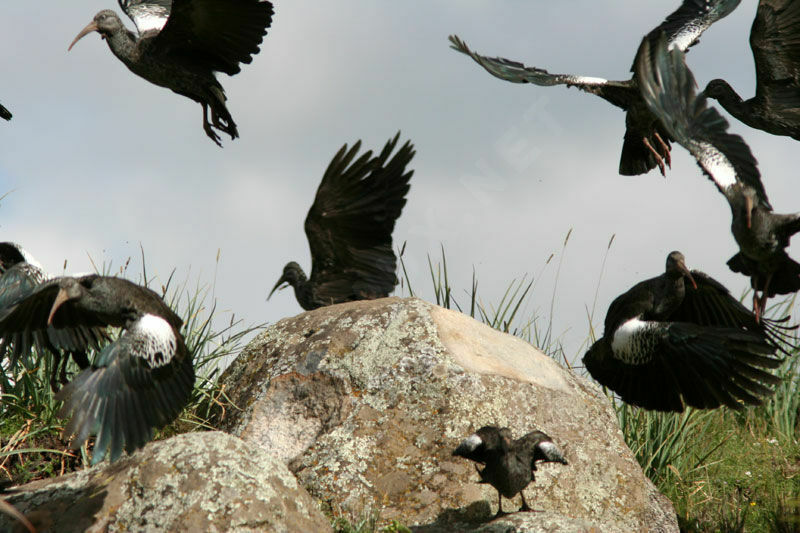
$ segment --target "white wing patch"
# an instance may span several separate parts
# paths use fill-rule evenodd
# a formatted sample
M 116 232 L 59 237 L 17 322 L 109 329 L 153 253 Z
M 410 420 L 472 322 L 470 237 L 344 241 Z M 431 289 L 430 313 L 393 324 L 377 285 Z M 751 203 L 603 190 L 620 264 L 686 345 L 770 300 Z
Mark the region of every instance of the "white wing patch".
M 629 320 L 618 327 L 614 333 L 611 345 L 613 352 L 617 358 L 631 364 L 639 364 L 650 358 L 643 354 L 643 341 L 642 337 L 645 336 L 658 326 L 655 323 L 641 320 L 637 317 Z
M 724 190 L 736 184 L 737 180 L 736 170 L 728 158 L 712 144 L 704 141 L 697 142 L 698 148 L 696 156 L 701 165 L 718 187 Z
M 571 76 L 575 83 L 590 85 L 606 85 L 608 82 L 608 80 L 603 78 L 586 76 Z
M 160 317 L 150 314 L 146 314 L 136 321 L 127 334 L 132 336 L 133 349 L 133 354 L 146 360 L 151 368 L 155 368 L 167 365 L 171 362 L 176 352 L 176 339 L 173 329 L 167 321 Z
M 539 448 L 548 460 L 562 460 L 563 456 L 559 448 L 551 441 L 543 441 L 538 444 Z
M 469 451 L 473 451 L 479 447 L 483 442 L 477 434 L 473 434 L 463 440 L 459 447 L 460 448 L 465 448 Z

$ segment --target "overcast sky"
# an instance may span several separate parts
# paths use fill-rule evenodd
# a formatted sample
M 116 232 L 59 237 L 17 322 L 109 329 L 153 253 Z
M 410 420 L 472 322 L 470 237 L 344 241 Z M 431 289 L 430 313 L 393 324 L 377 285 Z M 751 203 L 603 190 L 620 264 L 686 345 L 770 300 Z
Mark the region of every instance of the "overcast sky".
M 148 273 L 165 278 L 174 267 L 178 277 L 215 285 L 218 308 L 234 312 L 248 323 L 273 322 L 301 311 L 291 291 L 281 291 L 268 302 L 264 298 L 290 259 L 311 268 L 303 222 L 324 169 L 340 145 L 362 139 L 365 147 L 379 149 L 398 129 L 417 146 L 411 190 L 395 232 L 395 245 L 407 241 L 406 262 L 418 293 L 431 297 L 426 255 L 445 247 L 453 286 L 468 289 L 474 265 L 485 305 L 496 303 L 511 280 L 529 274 L 537 283 L 525 315 L 537 314 L 546 326 L 564 236 L 574 229 L 562 260 L 552 322 L 569 358 L 580 355 L 609 237 L 616 235 L 599 288 L 594 324 L 600 328 L 609 302 L 636 282 L 663 272 L 666 255 L 675 248 L 685 253 L 688 265 L 713 275 L 739 296 L 749 283 L 724 265 L 736 251 L 727 203 L 679 145 L 673 145 L 673 171 L 628 178 L 616 174 L 624 127 L 624 113 L 599 98 L 572 89 L 509 84 L 492 77 L 467 57 L 448 49 L 447 34 L 456 33 L 480 53 L 507 57 L 557 72 L 626 79 L 640 38 L 680 4 L 678 0 L 661 2 L 576 0 L 565 2 L 522 0 L 311 0 L 276 2 L 273 25 L 254 61 L 233 78 L 220 74 L 241 138 L 217 147 L 203 134 L 200 105 L 131 74 L 94 33 L 66 53 L 70 42 L 101 8 L 119 9 L 114 0 L 0 2 L 2 35 L 0 101 L 14 113 L 13 121 L 0 124 L 0 194 L 11 191 L 0 203 L 0 240 L 18 241 L 52 272 L 93 270 L 89 258 L 119 266 L 132 256 L 131 271 L 139 272 L 139 243 L 146 250 Z M 687 58 L 701 88 L 714 77 L 724 77 L 746 98 L 754 93 L 754 68 L 747 38 L 757 2 L 744 0 L 740 8 L 708 30 Z M 750 129 L 732 119 L 732 130 L 743 135 L 756 155 L 771 202 L 778 213 L 798 210 L 797 142 Z

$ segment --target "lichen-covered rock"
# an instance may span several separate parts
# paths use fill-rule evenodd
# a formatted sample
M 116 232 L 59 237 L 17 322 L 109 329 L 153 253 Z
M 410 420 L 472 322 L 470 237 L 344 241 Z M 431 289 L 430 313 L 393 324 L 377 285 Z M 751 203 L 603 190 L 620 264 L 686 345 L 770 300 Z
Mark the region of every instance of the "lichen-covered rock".
M 388 298 L 326 307 L 278 322 L 259 335 L 226 371 L 221 380 L 236 409 L 228 409 L 221 425 L 248 443 L 287 462 L 309 492 L 332 509 L 356 515 L 366 510 L 380 510 L 381 518 L 436 531 L 454 531 L 455 523 L 483 523 L 481 531 L 539 531 L 510 523 L 503 529 L 491 529 L 502 521 L 486 523 L 496 508 L 496 491 L 479 483 L 473 463 L 450 455 L 461 439 L 482 425 L 509 426 L 516 438 L 535 428 L 545 431 L 562 447 L 570 465 L 543 464 L 525 493 L 532 507 L 552 513 L 566 529 L 554 524 L 548 531 L 597 527 L 599 531 L 678 531 L 673 507 L 647 480 L 623 440 L 613 409 L 598 387 L 566 370 L 524 341 L 496 331 L 460 313 L 448 311 L 417 299 Z M 521 500 L 504 501 L 505 511 L 517 510 Z
M 318 505 L 298 483 L 282 462 L 259 450 L 252 450 L 239 439 L 220 432 L 185 434 L 147 445 L 144 449 L 112 464 L 104 463 L 92 468 L 58 478 L 34 482 L 18 488 L 6 499 L 33 522 L 39 533 L 106 532 L 264 532 L 331 531 L 329 522 L 320 511 Z M 0 531 L 25 531 L 21 525 L 0 513 Z

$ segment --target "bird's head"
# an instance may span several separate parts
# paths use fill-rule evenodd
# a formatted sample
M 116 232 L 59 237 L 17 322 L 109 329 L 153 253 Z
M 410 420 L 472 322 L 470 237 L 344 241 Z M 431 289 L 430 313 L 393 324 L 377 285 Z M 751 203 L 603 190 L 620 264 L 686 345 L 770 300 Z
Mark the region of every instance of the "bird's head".
M 733 93 L 732 89 L 728 83 L 721 79 L 712 79 L 707 85 L 703 92 L 707 97 L 719 100 L 724 100 Z
M 673 251 L 668 256 L 666 262 L 666 272 L 677 277 L 685 277 L 692 285 L 697 290 L 697 285 L 691 274 L 690 270 L 686 266 L 684 257 L 682 253 L 678 251 Z
M 101 38 L 106 39 L 116 32 L 124 28 L 123 24 L 116 13 L 111 10 L 101 10 L 94 18 L 84 29 L 82 29 L 69 46 L 68 51 L 82 38 L 92 32 L 98 32 L 101 36 Z
M 83 295 L 87 293 L 87 289 L 80 282 L 78 278 L 64 278 L 59 284 L 59 288 L 50 310 L 47 321 L 47 325 L 52 325 L 54 317 L 59 309 L 65 304 L 80 299 Z
M 275 285 L 268 296 L 268 300 L 276 290 L 282 289 L 290 285 L 294 287 L 300 282 L 306 280 L 305 274 L 299 264 L 292 262 L 287 263 L 280 278 Z

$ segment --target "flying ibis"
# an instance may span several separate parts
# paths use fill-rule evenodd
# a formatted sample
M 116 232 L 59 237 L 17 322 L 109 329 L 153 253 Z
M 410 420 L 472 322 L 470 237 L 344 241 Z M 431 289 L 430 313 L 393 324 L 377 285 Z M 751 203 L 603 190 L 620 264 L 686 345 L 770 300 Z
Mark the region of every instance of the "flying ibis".
M 670 137 L 644 103 L 639 92 L 637 77 L 635 73 L 630 80 L 614 81 L 596 77 L 567 74 L 552 74 L 542 68 L 528 67 L 521 63 L 498 57 L 494 58 L 480 55 L 472 51 L 458 36 L 450 35 L 451 48 L 469 56 L 491 74 L 503 80 L 518 83 L 530 83 L 541 86 L 566 85 L 596 95 L 626 111 L 626 127 L 618 172 L 623 175 L 634 175 L 643 174 L 658 166 L 662 175 L 666 172 L 665 166 L 671 166 L 670 149 Z M 698 41 L 701 34 L 716 21 L 726 16 L 738 6 L 741 0 L 684 0 L 680 7 L 672 13 L 650 34 L 667 32 L 670 47 L 686 50 Z
M 260 0 L 118 0 L 121 9 L 132 19 L 138 30 L 138 34 L 127 29 L 114 11 L 103 10 L 77 35 L 69 47 L 91 32 L 98 32 L 107 43 L 114 55 L 134 73 L 156 85 L 168 88 L 201 104 L 203 111 L 203 130 L 220 147 L 220 138 L 214 129 L 229 135 L 233 139 L 238 137 L 237 127 L 225 104 L 226 98 L 222 85 L 217 81 L 214 71 L 234 75 L 240 71 L 240 63 L 250 63 L 255 55 L 272 20 L 273 8 L 271 1 Z M 211 112 L 210 123 L 208 116 L 209 107 Z

